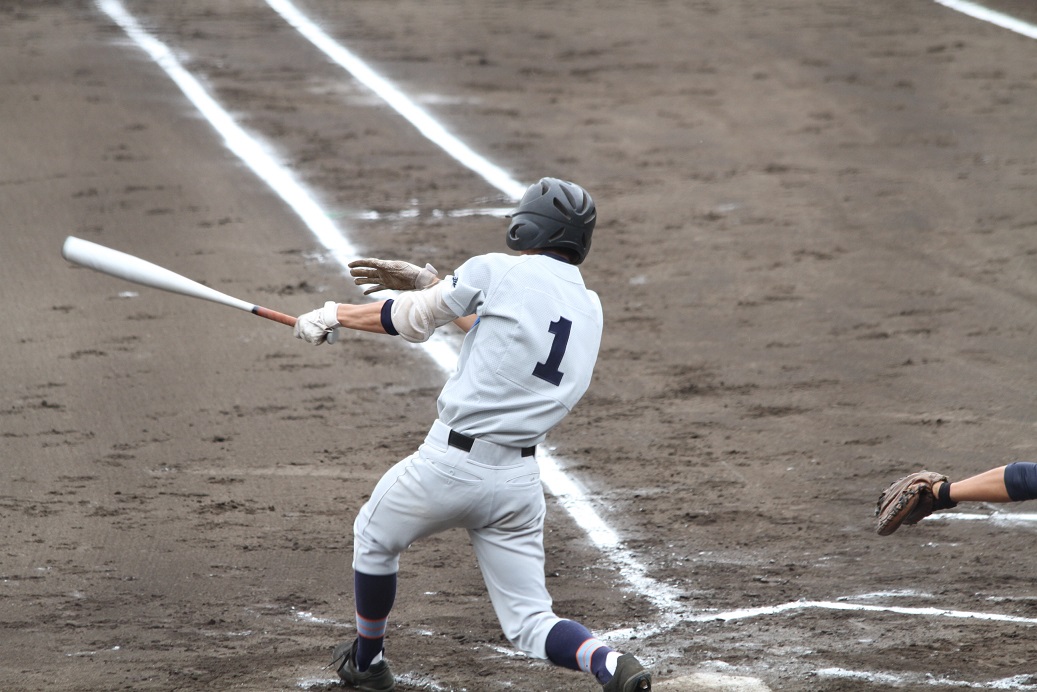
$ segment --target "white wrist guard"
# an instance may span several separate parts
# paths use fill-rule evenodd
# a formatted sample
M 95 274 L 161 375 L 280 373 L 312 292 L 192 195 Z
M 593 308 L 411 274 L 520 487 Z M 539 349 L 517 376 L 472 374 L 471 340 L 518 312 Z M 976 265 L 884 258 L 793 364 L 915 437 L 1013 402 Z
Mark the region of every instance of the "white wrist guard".
M 342 325 L 338 320 L 337 315 L 337 303 L 333 301 L 327 301 L 320 312 L 321 318 L 325 326 L 329 329 L 333 329 Z

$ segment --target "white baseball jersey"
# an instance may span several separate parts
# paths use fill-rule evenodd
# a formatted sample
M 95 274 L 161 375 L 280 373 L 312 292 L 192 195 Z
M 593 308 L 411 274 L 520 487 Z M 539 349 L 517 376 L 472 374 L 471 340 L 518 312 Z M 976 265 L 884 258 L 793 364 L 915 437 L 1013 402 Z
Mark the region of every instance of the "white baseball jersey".
M 512 256 L 492 253 L 471 258 L 445 280 L 448 285 L 443 296 L 446 303 L 459 316 L 478 314 L 478 320 L 464 340 L 456 370 L 444 387 L 438 401 L 439 419 L 455 431 L 501 445 L 524 448 L 541 443 L 550 429 L 557 425 L 582 397 L 590 383 L 599 348 L 603 324 L 602 309 L 597 295 L 586 288 L 579 268 L 545 254 Z
M 585 287 L 579 268 L 546 255 L 489 254 L 469 259 L 451 276 L 430 290 L 438 293 L 427 313 L 417 310 L 407 333 L 419 338 L 431 321 L 441 325 L 455 316 L 478 315 L 478 321 L 465 337 L 455 374 L 447 382 L 438 401 L 439 417 L 416 452 L 394 465 L 381 479 L 354 521 L 354 569 L 368 575 L 398 573 L 400 555 L 416 540 L 454 527 L 467 529 L 496 613 L 509 640 L 530 656 L 545 659 L 547 636 L 561 619 L 554 613 L 544 574 L 543 528 L 546 508 L 537 459 L 521 449 L 540 443 L 588 389 L 599 348 L 603 313 L 597 296 Z M 450 445 L 450 430 L 476 438 L 469 452 Z

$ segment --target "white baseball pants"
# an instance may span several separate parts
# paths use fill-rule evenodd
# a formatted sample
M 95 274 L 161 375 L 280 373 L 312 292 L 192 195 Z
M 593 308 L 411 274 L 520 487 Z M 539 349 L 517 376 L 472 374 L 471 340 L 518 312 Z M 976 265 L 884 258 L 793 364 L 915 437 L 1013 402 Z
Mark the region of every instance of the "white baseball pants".
M 375 576 L 398 572 L 400 554 L 416 540 L 452 528 L 464 528 L 468 532 L 493 605 L 505 635 L 518 648 L 534 658 L 546 658 L 545 644 L 548 633 L 560 619 L 552 611 L 552 600 L 545 586 L 543 532 L 546 509 L 536 456 L 522 457 L 519 449 L 476 440 L 469 452 L 448 445 L 449 427 L 437 420 L 417 452 L 394 465 L 380 480 L 354 522 L 354 570 Z

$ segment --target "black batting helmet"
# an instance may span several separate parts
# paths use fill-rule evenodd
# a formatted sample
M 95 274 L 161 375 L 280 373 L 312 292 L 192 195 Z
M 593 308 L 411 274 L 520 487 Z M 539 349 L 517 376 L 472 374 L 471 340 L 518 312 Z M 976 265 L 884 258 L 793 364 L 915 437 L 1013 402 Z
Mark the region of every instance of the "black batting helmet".
M 596 208 L 593 199 L 582 187 L 571 182 L 549 177 L 545 177 L 527 189 L 511 216 L 511 222 L 507 235 L 507 246 L 514 250 L 525 250 L 541 248 L 556 248 L 570 251 L 574 257 L 573 264 L 581 264 L 590 250 L 592 232 L 596 221 Z

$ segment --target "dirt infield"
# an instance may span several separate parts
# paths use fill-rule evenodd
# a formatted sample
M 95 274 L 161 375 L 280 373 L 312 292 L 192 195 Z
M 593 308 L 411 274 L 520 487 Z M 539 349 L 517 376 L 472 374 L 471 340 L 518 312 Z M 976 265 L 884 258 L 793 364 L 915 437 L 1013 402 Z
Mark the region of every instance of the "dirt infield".
M 606 327 L 595 381 L 581 405 L 549 438 L 550 453 L 621 541 L 617 554 L 599 549 L 555 496 L 549 494 L 548 579 L 559 615 L 576 617 L 652 665 L 660 690 L 1037 689 L 1033 655 L 1037 606 L 1033 522 L 932 520 L 880 539 L 871 526 L 877 493 L 896 476 L 923 466 L 959 477 L 1015 460 L 1037 460 L 1035 425 L 1037 294 L 1037 41 L 922 0 L 753 3 L 727 0 L 536 3 L 300 0 L 296 6 L 470 146 L 522 182 L 553 174 L 582 183 L 597 199 L 600 219 L 584 274 L 604 303 Z M 138 255 L 223 291 L 290 314 L 362 297 L 294 210 L 231 150 L 168 75 L 104 11 L 104 2 L 12 0 L 0 4 L 0 310 L 0 382 L 0 690 L 331 690 L 330 646 L 353 635 L 351 520 L 382 472 L 414 448 L 432 422 L 444 372 L 421 350 L 384 337 L 353 335 L 333 347 L 312 349 L 284 327 L 229 309 L 124 283 L 65 263 L 59 247 L 70 234 Z M 505 194 L 424 137 L 260 0 L 125 1 L 121 6 L 314 196 L 359 253 L 431 262 L 446 274 L 472 254 L 503 249 Z M 387 645 L 402 690 L 597 690 L 592 678 L 518 656 L 501 636 L 465 535 L 453 532 L 417 544 L 405 555 Z M 1002 9 L 1035 22 L 1030 3 L 1003 2 Z M 995 507 L 960 507 L 950 514 L 990 513 Z

